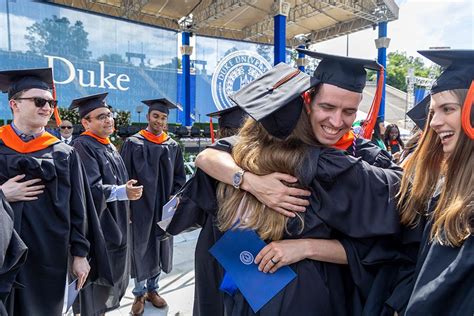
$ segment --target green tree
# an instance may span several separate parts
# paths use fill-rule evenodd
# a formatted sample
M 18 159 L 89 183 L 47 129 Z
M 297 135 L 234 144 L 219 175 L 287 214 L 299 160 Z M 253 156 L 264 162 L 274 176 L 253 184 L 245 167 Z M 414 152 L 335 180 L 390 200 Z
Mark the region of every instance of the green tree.
M 70 57 L 73 56 L 82 59 L 89 59 L 91 55 L 91 52 L 87 50 L 89 45 L 88 38 L 88 34 L 84 29 L 83 23 L 81 21 L 77 21 L 72 25 L 68 18 L 64 17 L 60 18 L 53 14 L 52 18 L 45 18 L 40 22 L 36 22 L 27 28 L 28 33 L 25 36 L 30 52 L 37 54 L 56 54 Z
M 70 110 L 67 108 L 63 107 L 59 107 L 59 114 L 62 120 L 67 120 L 71 122 L 73 124 L 80 124 L 80 119 L 78 111 L 74 110 Z
M 439 75 L 440 69 L 438 66 L 434 65 L 430 67 L 425 66 L 422 58 L 420 57 L 407 56 L 406 52 L 400 52 L 396 51 L 388 54 L 387 77 L 387 84 L 405 92 L 407 89 L 406 77 L 410 68 L 414 68 L 414 75 L 427 78 Z

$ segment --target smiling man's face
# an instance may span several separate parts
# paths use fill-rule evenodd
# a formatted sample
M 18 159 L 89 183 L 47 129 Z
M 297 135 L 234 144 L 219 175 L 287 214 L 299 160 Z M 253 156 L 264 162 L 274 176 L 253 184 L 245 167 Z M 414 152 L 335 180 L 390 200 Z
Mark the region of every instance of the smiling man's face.
M 13 110 L 15 118 L 25 126 L 29 128 L 34 129 L 45 127 L 50 119 L 54 109 L 47 101 L 43 107 L 35 106 L 34 98 L 41 98 L 47 100 L 54 100 L 50 91 L 35 88 L 27 90 L 16 100 L 14 99 L 10 100 L 10 105 Z
M 351 129 L 356 118 L 357 110 L 362 98 L 361 93 L 351 91 L 329 84 L 321 84 L 318 91 L 311 101 L 310 118 L 313 132 L 317 140 L 323 145 L 330 146 L 336 144 L 339 139 Z

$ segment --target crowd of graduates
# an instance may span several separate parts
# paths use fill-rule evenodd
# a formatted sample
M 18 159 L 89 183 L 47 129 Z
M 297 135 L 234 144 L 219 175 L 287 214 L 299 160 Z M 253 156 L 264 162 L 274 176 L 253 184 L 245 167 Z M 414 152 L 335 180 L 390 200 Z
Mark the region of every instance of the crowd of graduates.
M 389 125 L 383 134 L 377 119 L 384 69 L 374 61 L 332 55 L 301 49 L 302 54 L 321 60 L 312 76 L 281 63 L 230 97 L 236 106 L 209 115 L 219 118 L 219 140 L 196 156 L 196 174 L 186 184 L 181 147 L 166 134 L 167 115 L 175 105 L 165 99 L 142 101 L 148 106 L 147 127 L 127 139 L 118 153 L 108 138 L 114 131 L 113 116 L 103 93 L 73 100 L 70 109 L 77 109 L 85 132 L 72 140 L 72 124 L 56 116 L 61 130 L 60 140 L 43 129 L 58 107 L 53 97 L 52 69 L 0 71 L 0 89 L 8 94 L 8 102 L 13 114 L 13 123 L 0 128 L 0 315 L 59 315 L 68 308 L 64 301 L 66 285 L 72 283 L 79 294 L 73 306 L 74 314 L 101 315 L 118 307 L 131 277 L 134 281 L 132 315 L 143 315 L 146 300 L 161 309 L 167 302 L 158 294 L 160 273 L 172 271 L 173 235 L 201 227 L 195 251 L 195 274 L 194 315 L 474 315 L 474 156 L 474 50 L 433 50 L 419 52 L 444 68 L 428 95 L 408 113 L 420 130 L 404 145 L 397 125 Z M 352 128 L 366 82 L 366 68 L 378 71 L 381 77 L 369 115 L 359 129 Z M 160 228 L 163 206 L 170 200 L 177 200 L 169 226 Z

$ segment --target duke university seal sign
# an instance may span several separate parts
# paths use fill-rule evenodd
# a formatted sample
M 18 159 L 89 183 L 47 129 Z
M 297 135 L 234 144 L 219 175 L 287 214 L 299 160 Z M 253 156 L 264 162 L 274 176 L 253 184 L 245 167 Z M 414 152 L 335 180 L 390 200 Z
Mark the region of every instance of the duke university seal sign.
M 255 52 L 243 50 L 239 50 L 231 53 L 222 59 L 217 66 L 212 78 L 212 84 L 211 84 L 213 100 L 219 111 L 234 105 L 228 97 L 246 85 L 262 75 L 272 67 L 267 60 Z

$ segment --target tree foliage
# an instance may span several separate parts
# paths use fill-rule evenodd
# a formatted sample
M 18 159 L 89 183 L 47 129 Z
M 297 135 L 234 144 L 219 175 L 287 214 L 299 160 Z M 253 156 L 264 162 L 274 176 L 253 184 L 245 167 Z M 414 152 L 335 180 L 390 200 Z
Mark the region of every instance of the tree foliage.
M 407 88 L 406 77 L 410 68 L 414 69 L 414 75 L 416 76 L 428 78 L 431 77 L 435 77 L 439 75 L 440 71 L 439 67 L 435 65 L 429 67 L 424 65 L 423 59 L 420 57 L 407 56 L 406 52 L 400 52 L 396 51 L 388 54 L 387 77 L 387 84 L 392 86 L 398 89 L 406 92 Z
M 53 14 L 52 18 L 45 18 L 40 22 L 36 22 L 27 28 L 28 33 L 25 36 L 30 52 L 37 54 L 47 54 L 69 56 L 73 56 L 82 59 L 89 59 L 91 55 L 91 52 L 87 50 L 89 45 L 88 34 L 84 29 L 83 23 L 81 21 L 77 21 L 72 25 L 68 18 L 64 17 L 60 18 Z

